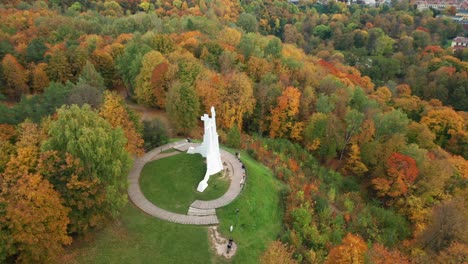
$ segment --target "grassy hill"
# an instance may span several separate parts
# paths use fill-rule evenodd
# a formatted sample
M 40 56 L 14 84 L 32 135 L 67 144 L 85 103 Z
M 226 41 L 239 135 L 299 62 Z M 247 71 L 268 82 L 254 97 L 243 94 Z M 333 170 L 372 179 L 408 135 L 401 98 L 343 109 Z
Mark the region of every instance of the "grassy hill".
M 104 229 L 93 234 L 89 237 L 80 239 L 70 247 L 60 261 L 65 261 L 69 263 L 223 263 L 227 262 L 240 263 L 257 263 L 260 255 L 270 241 L 275 240 L 281 229 L 282 211 L 280 200 L 280 184 L 268 169 L 244 154 L 242 158 L 248 172 L 248 182 L 243 192 L 232 204 L 218 210 L 218 215 L 220 222 L 220 231 L 227 237 L 232 236 L 239 248 L 235 257 L 229 261 L 217 257 L 211 248 L 206 227 L 175 224 L 166 222 L 149 216 L 141 212 L 129 203 L 118 219 Z M 178 167 L 180 160 L 181 154 L 160 160 Z M 230 225 L 234 225 L 234 231 L 230 235 L 228 230 Z M 159 163 L 158 162 L 149 164 L 151 168 Z M 234 212 L 239 209 L 238 215 Z

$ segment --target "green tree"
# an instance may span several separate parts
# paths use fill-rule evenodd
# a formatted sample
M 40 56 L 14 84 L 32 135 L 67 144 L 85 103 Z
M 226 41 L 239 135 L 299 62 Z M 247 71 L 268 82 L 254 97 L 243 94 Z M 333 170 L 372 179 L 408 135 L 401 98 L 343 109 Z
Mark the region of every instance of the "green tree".
M 200 105 L 199 100 L 196 93 L 194 89 L 186 83 L 177 83 L 173 83 L 168 92 L 166 107 L 168 114 L 171 118 L 171 120 L 175 126 L 178 131 L 186 134 L 193 128 L 197 125 L 198 121 L 198 114 L 200 110 Z
M 323 25 L 319 25 L 313 30 L 313 34 L 323 40 L 330 38 L 332 32 L 330 27 L 322 24 Z
M 136 85 L 136 78 L 139 73 L 142 66 L 142 61 L 145 54 L 151 50 L 151 48 L 136 41 L 132 41 L 126 45 L 123 54 L 117 58 L 116 63 L 116 67 L 124 82 L 130 89 L 130 93 L 133 93 Z
M 248 33 L 251 32 L 256 32 L 258 28 L 258 23 L 256 18 L 253 14 L 247 13 L 242 13 L 239 17 L 237 23 L 238 25 Z
M 265 48 L 265 54 L 266 56 L 270 56 L 274 58 L 280 58 L 281 56 L 282 48 L 282 44 L 280 39 L 275 37 L 273 37 L 268 43 L 266 47 Z
M 165 124 L 159 119 L 157 118 L 150 121 L 143 121 L 143 131 L 144 147 L 147 152 L 155 147 L 160 146 L 167 143 L 169 140 L 168 132 Z
M 48 48 L 47 47 L 44 43 L 44 41 L 38 38 L 34 38 L 36 39 L 31 40 L 26 50 L 26 61 L 30 62 L 34 62 L 37 63 L 43 61 L 44 57 L 44 53 L 46 52 Z
M 414 48 L 417 49 L 422 49 L 431 43 L 430 42 L 431 38 L 429 33 L 422 30 L 414 30 L 411 35 L 413 39 Z
M 50 123 L 48 132 L 49 138 L 43 145 L 44 150 L 55 150 L 61 153 L 69 153 L 80 160 L 80 164 L 84 167 L 84 172 L 90 180 L 96 180 L 100 182 L 101 187 L 99 191 L 105 193 L 105 199 L 100 208 L 103 218 L 109 218 L 117 215 L 122 207 L 126 204 L 127 200 L 126 188 L 127 184 L 126 178 L 131 164 L 131 159 L 125 148 L 126 139 L 121 128 L 113 129 L 109 123 L 102 118 L 87 105 L 80 108 L 76 105 L 71 106 L 62 106 L 57 112 L 57 119 Z
M 240 148 L 241 146 L 241 134 L 238 127 L 237 126 L 233 126 L 229 131 L 227 135 L 227 145 L 234 148 Z
M 405 113 L 400 110 L 395 110 L 390 112 L 382 114 L 377 114 L 374 119 L 376 128 L 376 137 L 379 138 L 391 137 L 392 135 L 399 134 L 405 134 L 410 121 L 407 117 Z
M 105 87 L 104 80 L 100 73 L 96 71 L 95 67 L 94 66 L 91 62 L 87 61 L 81 72 L 80 76 L 78 80 L 78 84 L 82 83 L 87 84 L 90 86 L 92 86 L 102 90 L 104 90 Z

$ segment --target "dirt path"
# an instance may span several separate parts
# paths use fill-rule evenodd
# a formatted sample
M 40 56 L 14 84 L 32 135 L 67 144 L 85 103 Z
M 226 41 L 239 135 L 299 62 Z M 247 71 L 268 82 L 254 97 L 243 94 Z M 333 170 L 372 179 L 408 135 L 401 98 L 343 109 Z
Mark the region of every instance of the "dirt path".
M 235 242 L 232 243 L 232 246 L 229 252 L 227 252 L 228 239 L 225 238 L 221 236 L 221 235 L 218 231 L 218 226 L 210 226 L 209 228 L 208 226 L 208 231 L 210 239 L 211 244 L 215 251 L 218 256 L 221 256 L 226 258 L 229 259 L 234 256 L 237 250 L 237 246 Z

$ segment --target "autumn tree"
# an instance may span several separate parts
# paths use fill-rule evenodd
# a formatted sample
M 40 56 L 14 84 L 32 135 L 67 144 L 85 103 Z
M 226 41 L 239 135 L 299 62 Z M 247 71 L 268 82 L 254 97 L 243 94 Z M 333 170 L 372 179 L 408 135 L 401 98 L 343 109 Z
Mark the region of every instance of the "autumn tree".
M 255 99 L 253 95 L 253 90 L 252 83 L 245 73 L 232 73 L 226 77 L 226 84 L 221 92 L 221 103 L 219 111 L 220 122 L 220 126 L 228 129 L 235 125 L 242 127 L 244 114 L 252 114 L 255 104 Z
M 270 137 L 286 137 L 300 141 L 303 128 L 303 124 L 297 121 L 297 115 L 299 114 L 300 100 L 301 92 L 297 88 L 291 87 L 287 87 L 283 92 L 277 99 L 277 105 L 271 112 Z
M 4 172 L 0 176 L 0 224 L 0 229 L 7 234 L 7 239 L 2 238 L 2 246 L 5 250 L 0 250 L 0 260 L 9 257 L 14 257 L 19 263 L 47 263 L 62 252 L 62 246 L 71 243 L 71 238 L 67 236 L 68 215 L 69 209 L 63 206 L 60 194 L 54 190 L 53 186 L 36 171 L 39 158 L 39 146 L 44 139 L 45 135 L 41 130 L 38 125 L 30 122 L 24 122 L 19 127 L 19 135 L 16 144 L 16 154 L 11 155 Z
M 2 63 L 2 68 L 5 81 L 5 86 L 1 91 L 6 95 L 12 98 L 18 99 L 24 94 L 28 94 L 29 88 L 27 85 L 28 75 L 25 68 L 19 64 L 16 58 L 10 54 L 4 56 Z
M 49 78 L 52 81 L 64 83 L 72 77 L 72 70 L 69 63 L 65 52 L 61 50 L 57 50 L 50 57 L 46 71 Z
M 408 264 L 410 263 L 409 259 L 400 252 L 397 250 L 390 250 L 386 248 L 382 245 L 375 243 L 377 244 L 373 244 L 369 251 L 368 251 L 366 255 L 366 259 L 369 259 L 370 262 L 376 264 Z
M 50 123 L 48 131 L 49 138 L 43 145 L 43 150 L 55 150 L 61 153 L 69 153 L 80 160 L 80 164 L 84 167 L 84 172 L 91 181 L 96 180 L 100 183 L 99 192 L 104 193 L 105 197 L 102 206 L 100 206 L 101 214 L 105 218 L 116 216 L 120 210 L 127 202 L 126 190 L 127 184 L 126 179 L 131 161 L 129 155 L 125 149 L 126 140 L 123 132 L 121 128 L 114 129 L 107 121 L 102 118 L 87 105 L 80 107 L 73 105 L 71 106 L 63 106 L 57 112 L 57 119 Z
M 105 192 L 101 191 L 102 186 L 97 178 L 86 174 L 83 166 L 78 159 L 67 153 L 60 153 L 57 151 L 46 151 L 41 153 L 37 167 L 37 171 L 54 186 L 54 188 L 61 196 L 66 207 L 71 209 L 68 215 L 70 221 L 67 231 L 72 234 L 83 234 L 91 228 L 101 226 L 106 219 L 101 211 L 105 200 Z
M 123 131 L 127 140 L 125 147 L 128 152 L 132 154 L 138 155 L 142 155 L 144 153 L 143 148 L 143 140 L 141 136 L 138 132 L 135 124 L 133 123 L 123 100 L 118 94 L 110 92 L 106 92 L 104 95 L 104 102 L 100 108 L 99 115 L 109 122 L 113 128 L 122 128 Z
M 67 234 L 67 225 L 69 222 L 68 215 L 69 209 L 62 205 L 60 196 L 54 189 L 52 185 L 39 174 L 26 174 L 20 175 L 16 183 L 6 192 L 1 192 L 0 195 L 4 197 L 6 206 L 4 215 L 0 214 L 0 219 L 2 223 L 7 223 L 8 228 L 11 238 L 7 243 L 6 247 L 11 256 L 15 256 L 18 263 L 46 263 L 51 261 L 63 252 L 63 246 L 71 243 L 71 239 Z
M 107 52 L 103 50 L 95 50 L 90 58 L 96 69 L 101 75 L 104 80 L 105 86 L 106 87 L 111 88 L 114 86 L 112 85 L 116 83 L 116 78 L 117 78 L 114 60 L 111 55 Z
M 151 80 L 153 76 L 158 65 L 165 63 L 167 63 L 167 61 L 160 52 L 156 51 L 151 51 L 144 56 L 142 60 L 142 64 L 140 72 L 136 77 L 135 96 L 138 103 L 148 106 L 155 106 L 158 99 L 155 95 L 155 89 L 158 89 L 153 84 Z M 156 72 L 162 71 L 163 69 L 159 67 Z
M 468 245 L 462 243 L 454 242 L 446 249 L 440 252 L 435 261 L 435 263 L 442 264 L 449 264 L 466 263 L 468 260 Z
M 395 197 L 406 194 L 408 191 L 408 187 L 412 185 L 419 173 L 416 163 L 414 159 L 408 156 L 404 155 L 400 153 L 393 153 L 388 159 L 386 164 L 387 172 L 385 178 L 375 178 L 371 181 L 374 187 L 378 192 L 380 196 L 386 196 Z
M 424 248 L 437 252 L 441 251 L 449 247 L 453 243 L 459 243 L 468 244 L 468 223 L 466 220 L 468 212 L 466 208 L 464 199 L 461 197 L 443 202 L 436 206 L 433 211 L 433 215 L 430 223 L 426 230 L 421 235 L 419 239 Z
M 43 92 L 45 88 L 49 86 L 49 79 L 47 75 L 46 70 L 47 65 L 45 63 L 41 63 L 36 66 L 33 69 L 31 73 L 31 87 L 34 93 L 39 93 Z
M 443 108 L 441 109 L 435 109 L 428 112 L 426 116 L 421 119 L 421 123 L 426 125 L 436 136 L 436 141 L 440 146 L 445 147 L 450 139 L 458 134 L 463 133 L 465 124 L 465 120 L 453 110 L 449 108 Z
M 260 258 L 260 263 L 265 264 L 293 264 L 298 263 L 292 258 L 293 252 L 292 248 L 284 244 L 279 241 L 274 241 L 272 242 L 271 242 L 266 250 Z
M 352 144 L 346 158 L 346 162 L 343 168 L 342 169 L 342 173 L 343 171 L 345 175 L 350 175 L 361 176 L 368 171 L 368 169 L 366 165 L 361 161 L 360 153 L 360 149 L 358 145 L 356 144 Z
M 222 76 L 219 75 L 215 72 L 210 70 L 206 70 L 199 74 L 194 84 L 196 93 L 200 99 L 201 104 L 201 108 L 204 112 L 208 112 L 213 105 L 216 108 L 221 105 L 221 91 L 225 88 L 222 88 L 226 85 Z
M 348 233 L 343 240 L 341 245 L 335 247 L 331 249 L 329 254 L 325 263 L 330 264 L 337 263 L 354 263 L 352 264 L 364 263 L 365 255 L 367 251 L 367 246 L 364 240 L 359 236 Z

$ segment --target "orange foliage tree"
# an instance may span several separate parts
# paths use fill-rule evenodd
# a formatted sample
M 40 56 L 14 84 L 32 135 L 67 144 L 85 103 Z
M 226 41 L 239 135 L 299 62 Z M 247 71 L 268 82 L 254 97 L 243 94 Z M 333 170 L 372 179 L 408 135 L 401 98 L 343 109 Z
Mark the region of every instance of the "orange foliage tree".
M 143 150 L 143 140 L 140 133 L 138 133 L 136 127 L 135 123 L 133 123 L 127 110 L 125 107 L 123 100 L 118 94 L 110 92 L 106 92 L 104 95 L 104 101 L 100 109 L 100 115 L 110 123 L 112 127 L 116 128 L 119 127 L 123 129 L 126 139 L 127 137 L 127 142 L 125 146 L 126 150 L 130 153 L 138 155 L 142 155 L 144 151 Z
M 45 70 L 46 70 L 47 65 L 45 63 L 41 63 L 39 64 L 33 68 L 32 73 L 31 79 L 32 83 L 32 89 L 34 93 L 38 93 L 43 92 L 45 88 L 49 86 L 49 79 Z
M 62 251 L 62 246 L 71 243 L 71 238 L 67 236 L 68 215 L 69 209 L 62 205 L 62 201 L 59 193 L 55 191 L 53 186 L 36 171 L 39 152 L 39 144 L 44 140 L 44 135 L 35 123 L 25 122 L 19 126 L 19 137 L 16 143 L 17 150 L 15 155 L 11 155 L 4 172 L 0 176 L 0 204 L 4 205 L 0 211 L 0 229 L 7 234 L 7 239 L 1 242 L 4 252 L 0 251 L 0 263 L 2 258 L 15 256 L 18 262 L 27 263 L 42 263 L 49 262 Z
M 370 250 L 369 251 L 367 255 L 371 263 L 378 264 L 408 264 L 410 263 L 409 259 L 400 252 L 396 250 L 392 251 L 389 250 L 383 246 L 379 244 L 374 244 Z
M 60 196 L 54 189 L 52 185 L 39 174 L 26 174 L 19 175 L 18 181 L 9 190 L 6 195 L 3 191 L 1 194 L 6 202 L 5 216 L 0 215 L 0 222 L 7 223 L 8 231 L 11 235 L 11 240 L 7 242 L 7 247 L 11 248 L 10 252 L 14 252 L 17 257 L 17 261 L 21 263 L 46 263 L 51 261 L 63 251 L 63 245 L 67 245 L 71 243 L 72 239 L 67 234 L 67 226 L 69 222 L 68 215 L 69 209 L 62 205 Z
M 387 170 L 386 177 L 384 178 L 376 178 L 372 180 L 372 184 L 377 191 L 380 196 L 384 196 L 397 197 L 404 194 L 408 193 L 408 188 L 415 180 L 419 173 L 416 163 L 414 159 L 408 156 L 404 155 L 400 153 L 393 153 L 387 160 L 386 166 Z
M 26 83 L 28 79 L 28 75 L 26 69 L 20 64 L 18 62 L 16 58 L 10 54 L 8 54 L 3 57 L 2 64 L 3 73 L 5 81 L 5 87 L 1 90 L 8 96 L 12 98 L 19 99 L 22 94 L 28 93 L 29 88 Z
M 216 108 L 221 105 L 221 98 L 220 91 L 224 89 L 225 84 L 223 78 L 215 72 L 210 70 L 207 70 L 199 74 L 195 82 L 195 89 L 198 96 L 201 100 L 202 105 L 201 109 L 204 109 L 204 112 L 209 112 L 212 105 Z
M 300 100 L 301 92 L 297 88 L 291 87 L 287 87 L 283 92 L 277 99 L 278 105 L 271 111 L 271 115 L 270 120 L 271 120 L 270 129 L 270 137 L 283 137 L 285 136 L 296 140 L 300 140 L 303 128 L 303 124 L 296 121 L 299 113 Z
M 335 247 L 331 249 L 329 254 L 325 263 L 327 264 L 331 264 L 338 263 L 336 264 L 346 263 L 350 263 L 355 264 L 364 263 L 365 255 L 367 250 L 367 246 L 364 240 L 359 236 L 348 233 L 343 240 L 341 245 Z

